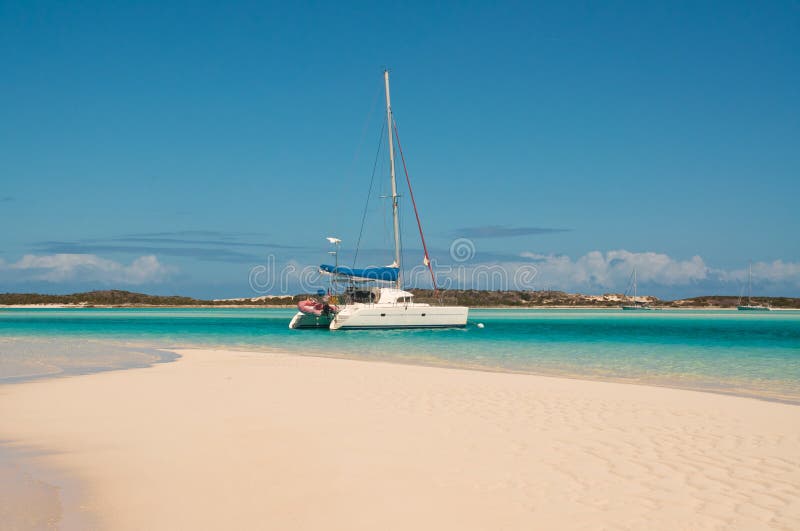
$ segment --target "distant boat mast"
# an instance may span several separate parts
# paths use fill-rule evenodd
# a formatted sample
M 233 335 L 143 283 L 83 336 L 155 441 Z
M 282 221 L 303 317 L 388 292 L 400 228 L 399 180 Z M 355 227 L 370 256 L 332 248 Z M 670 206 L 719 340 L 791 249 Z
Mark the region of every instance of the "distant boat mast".
M 768 305 L 758 304 L 752 304 L 752 260 L 748 262 L 748 272 L 747 295 L 747 302 L 745 305 L 741 305 L 741 298 L 739 303 L 738 310 L 743 311 L 770 311 L 770 307 Z

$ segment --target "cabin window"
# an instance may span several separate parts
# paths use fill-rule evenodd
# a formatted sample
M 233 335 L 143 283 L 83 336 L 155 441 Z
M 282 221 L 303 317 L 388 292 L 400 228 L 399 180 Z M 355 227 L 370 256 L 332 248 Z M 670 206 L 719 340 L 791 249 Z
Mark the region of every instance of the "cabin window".
M 385 317 L 387 315 L 385 313 L 381 313 L 381 317 Z
M 351 301 L 355 303 L 374 303 L 376 298 L 375 293 L 367 290 L 362 290 L 350 288 L 346 292 L 349 296 Z
M 427 315 L 424 313 L 421 314 L 422 318 L 423 317 Z

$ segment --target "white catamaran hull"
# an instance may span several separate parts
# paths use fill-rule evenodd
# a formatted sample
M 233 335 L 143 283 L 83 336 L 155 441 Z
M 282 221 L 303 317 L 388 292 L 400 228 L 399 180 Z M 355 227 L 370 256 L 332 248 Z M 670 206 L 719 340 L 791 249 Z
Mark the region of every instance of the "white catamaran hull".
M 424 304 L 412 304 L 402 305 L 386 304 L 355 304 L 344 308 L 335 316 L 330 325 L 330 330 L 349 329 L 385 329 L 408 328 L 457 328 L 466 326 L 468 315 L 468 308 L 457 306 L 431 306 Z

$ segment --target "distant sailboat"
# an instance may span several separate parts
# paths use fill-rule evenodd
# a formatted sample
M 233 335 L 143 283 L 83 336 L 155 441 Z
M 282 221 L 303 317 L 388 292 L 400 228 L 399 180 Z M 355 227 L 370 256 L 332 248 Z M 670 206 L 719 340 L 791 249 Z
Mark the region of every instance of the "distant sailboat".
M 624 304 L 622 307 L 623 310 L 630 311 L 648 311 L 654 309 L 645 302 L 641 302 L 637 300 L 637 277 L 636 270 L 634 267 L 632 275 L 632 286 L 633 296 L 631 304 Z
M 741 299 L 738 308 L 739 311 L 771 311 L 771 307 L 763 305 L 752 304 L 751 297 L 752 271 L 752 261 L 748 265 L 748 283 L 747 300 L 747 304 L 741 306 Z

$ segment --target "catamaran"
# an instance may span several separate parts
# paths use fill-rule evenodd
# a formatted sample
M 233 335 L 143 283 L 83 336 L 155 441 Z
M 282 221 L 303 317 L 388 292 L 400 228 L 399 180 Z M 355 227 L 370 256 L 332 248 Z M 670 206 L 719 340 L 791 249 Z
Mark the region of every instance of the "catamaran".
M 637 301 L 637 277 L 636 270 L 634 267 L 632 275 L 632 286 L 633 294 L 632 303 L 623 305 L 622 309 L 626 311 L 646 311 L 653 310 L 653 308 L 643 301 Z
M 748 285 L 747 300 L 747 304 L 743 305 L 741 303 L 741 299 L 737 309 L 740 311 L 771 311 L 771 307 L 763 305 L 752 304 L 751 297 L 752 265 L 752 261 L 748 265 Z
M 444 328 L 466 327 L 469 307 L 436 305 L 414 302 L 414 294 L 403 289 L 398 195 L 395 171 L 395 140 L 397 129 L 392 113 L 389 82 L 389 71 L 384 70 L 385 88 L 392 212 L 393 216 L 394 261 L 391 265 L 359 269 L 338 265 L 338 250 L 341 240 L 330 236 L 327 240 L 337 248 L 331 254 L 336 257 L 335 265 L 323 264 L 319 267 L 320 272 L 332 277 L 332 285 L 346 285 L 342 293 L 318 292 L 319 300 L 300 301 L 298 311 L 289 324 L 290 329 L 313 328 L 328 328 L 332 330 L 365 329 Z M 436 282 L 406 169 L 404 156 L 398 138 L 397 146 L 400 153 L 420 233 L 424 255 L 423 262 L 430 272 L 435 292 Z

